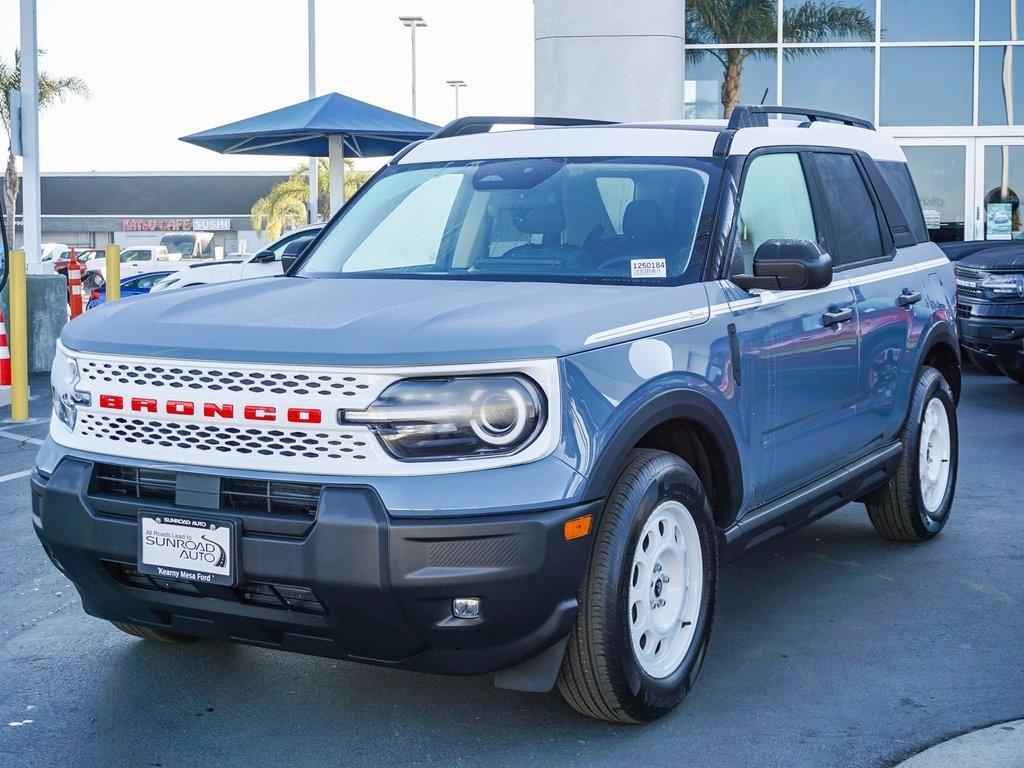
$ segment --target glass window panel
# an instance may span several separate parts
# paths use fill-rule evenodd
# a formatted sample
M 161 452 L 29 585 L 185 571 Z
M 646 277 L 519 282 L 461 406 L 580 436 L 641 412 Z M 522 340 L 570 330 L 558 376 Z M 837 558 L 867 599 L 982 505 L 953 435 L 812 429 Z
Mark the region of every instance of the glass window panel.
M 1011 24 L 1011 0 L 981 0 L 980 7 L 980 39 L 985 40 L 1006 40 L 1021 39 L 1020 35 L 1024 35 L 1024 2 L 1017 1 L 1017 16 L 1018 34 L 1016 38 L 1012 35 Z
M 778 27 L 777 4 L 774 0 L 689 0 L 686 4 L 686 43 L 704 45 L 773 43 L 777 42 Z
M 723 86 L 727 70 L 735 73 L 729 93 L 738 93 L 738 104 L 758 104 L 764 99 L 767 104 L 776 104 L 776 52 L 771 49 L 689 49 L 687 53 L 684 93 L 687 118 L 717 119 L 723 117 L 725 112 Z
M 786 105 L 809 107 L 852 115 L 874 121 L 874 53 L 872 48 L 786 48 L 783 64 L 783 98 Z
M 873 41 L 875 36 L 875 0 L 835 0 L 830 5 L 816 0 L 785 0 L 784 7 L 783 41 L 805 43 L 847 41 Z
M 1003 125 L 1024 123 L 1024 58 L 1024 46 L 981 46 L 979 54 L 979 125 Z
M 885 41 L 949 41 L 974 39 L 974 0 L 882 0 L 881 38 Z
M 984 161 L 982 199 L 985 209 L 982 217 L 985 230 L 980 239 L 1022 238 L 1022 225 L 1020 205 L 1020 196 L 1024 191 L 1024 145 L 987 145 L 984 149 Z M 1009 216 L 1003 204 L 1009 204 Z
M 885 125 L 912 126 L 921 125 L 970 125 L 973 120 L 973 49 L 968 47 L 902 47 L 882 49 L 880 81 L 880 124 Z
M 759 155 L 750 164 L 743 183 L 738 221 L 738 238 L 746 274 L 753 274 L 753 257 L 758 247 L 767 240 L 775 238 L 817 240 L 817 235 L 802 165 L 798 155 L 789 153 Z
M 875 206 L 854 159 L 851 155 L 836 153 L 816 153 L 814 157 L 823 194 L 824 207 L 831 224 L 830 253 L 836 266 L 843 266 L 877 258 L 883 255 L 881 234 Z
M 921 204 L 929 237 L 934 242 L 962 241 L 964 237 L 966 168 L 966 147 L 962 146 L 903 146 Z
M 921 207 L 908 165 L 902 162 L 888 161 L 882 161 L 877 163 L 885 180 L 896 198 L 917 241 L 924 242 L 928 239 L 928 233 L 923 219 Z

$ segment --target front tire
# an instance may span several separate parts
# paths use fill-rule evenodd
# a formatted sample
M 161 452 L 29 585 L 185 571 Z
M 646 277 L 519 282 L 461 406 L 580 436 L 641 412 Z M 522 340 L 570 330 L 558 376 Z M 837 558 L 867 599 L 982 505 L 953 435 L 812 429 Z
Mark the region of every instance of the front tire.
M 925 541 L 939 534 L 947 521 L 955 491 L 958 463 L 958 435 L 955 400 L 947 382 L 936 369 L 924 367 L 916 383 L 907 420 L 902 433 L 903 454 L 896 471 L 887 484 L 866 499 L 868 514 L 877 532 L 885 538 L 898 541 Z
M 1020 384 L 1024 384 L 1024 369 L 1018 368 L 1000 367 L 1000 371 L 1005 375 L 1014 381 Z
M 967 350 L 967 356 L 970 362 L 978 369 L 987 374 L 998 376 L 1003 375 L 1003 372 L 995 361 L 983 355 Z
M 586 716 L 621 723 L 643 723 L 653 721 L 674 709 L 690 690 L 701 666 L 709 638 L 717 581 L 717 539 L 711 509 L 703 486 L 691 466 L 675 455 L 661 451 L 645 449 L 633 451 L 603 511 L 579 599 L 580 608 L 558 679 L 559 690 L 569 704 Z

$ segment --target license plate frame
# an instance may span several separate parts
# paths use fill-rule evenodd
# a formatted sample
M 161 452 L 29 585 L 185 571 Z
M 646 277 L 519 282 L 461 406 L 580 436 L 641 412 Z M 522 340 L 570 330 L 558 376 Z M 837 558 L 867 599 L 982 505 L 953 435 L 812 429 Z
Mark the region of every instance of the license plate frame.
M 139 573 L 160 578 L 196 584 L 210 584 L 235 587 L 239 581 L 240 524 L 238 520 L 208 517 L 146 509 L 139 509 L 138 517 L 137 569 Z

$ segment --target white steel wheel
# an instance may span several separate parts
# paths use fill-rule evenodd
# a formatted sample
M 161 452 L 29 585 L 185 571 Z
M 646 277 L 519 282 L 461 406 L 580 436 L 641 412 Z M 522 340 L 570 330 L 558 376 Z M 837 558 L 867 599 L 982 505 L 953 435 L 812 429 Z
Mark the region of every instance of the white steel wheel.
M 926 510 L 931 516 L 939 511 L 946 493 L 950 472 L 951 444 L 951 433 L 949 417 L 943 402 L 934 396 L 926 406 L 922 423 L 918 462 L 921 497 Z
M 698 529 L 690 513 L 678 500 L 665 500 L 653 510 L 641 533 L 634 551 L 630 574 L 627 608 L 632 648 L 638 663 L 646 674 L 657 679 L 667 678 L 679 667 L 693 643 L 703 590 L 703 559 Z

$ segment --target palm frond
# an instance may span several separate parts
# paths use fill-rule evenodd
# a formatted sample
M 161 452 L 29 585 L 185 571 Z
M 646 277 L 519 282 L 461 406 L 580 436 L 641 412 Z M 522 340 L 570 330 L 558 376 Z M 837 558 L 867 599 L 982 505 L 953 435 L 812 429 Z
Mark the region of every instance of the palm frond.
M 818 43 L 836 41 L 870 41 L 874 39 L 875 31 L 874 21 L 863 9 L 845 6 L 835 0 L 809 0 L 798 7 L 785 9 L 783 16 L 783 30 L 784 38 L 787 42 L 804 43 Z

